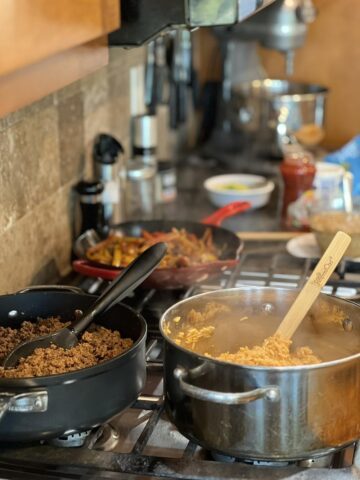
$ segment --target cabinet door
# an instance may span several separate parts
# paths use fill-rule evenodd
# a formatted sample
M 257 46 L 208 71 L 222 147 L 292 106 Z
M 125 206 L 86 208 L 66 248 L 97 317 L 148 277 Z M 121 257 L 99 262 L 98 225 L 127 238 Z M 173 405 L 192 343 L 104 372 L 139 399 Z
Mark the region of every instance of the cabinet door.
M 84 44 L 118 28 L 120 23 L 119 0 L 1 0 L 0 13 L 0 76 L 31 65 L 64 51 Z

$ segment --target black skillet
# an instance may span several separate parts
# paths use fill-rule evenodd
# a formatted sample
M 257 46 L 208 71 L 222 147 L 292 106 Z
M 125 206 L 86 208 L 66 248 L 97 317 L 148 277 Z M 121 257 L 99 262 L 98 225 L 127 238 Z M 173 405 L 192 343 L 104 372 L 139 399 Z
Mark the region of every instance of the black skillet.
M 102 325 L 114 331 L 118 330 L 123 338 L 131 338 L 134 342 L 131 348 L 114 358 L 92 367 L 67 373 L 41 377 L 21 378 L 0 378 L 0 442 L 25 442 L 61 436 L 70 433 L 86 431 L 106 421 L 123 410 L 136 400 L 144 385 L 146 373 L 145 354 L 146 323 L 142 317 L 127 306 L 114 302 L 131 289 L 136 287 L 161 259 L 165 252 L 164 244 L 157 244 L 146 251 L 124 270 L 124 275 L 111 284 L 101 297 L 96 297 L 67 291 L 60 287 L 49 287 L 58 291 L 29 291 L 12 295 L 0 296 L 0 326 L 18 328 L 24 320 L 34 322 L 39 318 L 58 316 L 65 322 L 71 320 L 70 326 L 59 331 L 68 331 L 70 340 L 77 337 L 95 316 L 97 325 Z M 89 312 L 80 319 L 74 313 L 79 310 Z M 36 343 L 42 340 L 52 336 L 36 338 Z M 22 345 L 26 347 L 35 342 L 28 342 Z M 32 352 L 24 351 L 25 355 Z
M 0 378 L 0 442 L 26 442 L 62 436 L 70 432 L 82 432 L 101 424 L 131 405 L 136 399 L 145 384 L 146 372 L 145 353 L 146 323 L 142 316 L 124 304 L 116 304 L 99 317 L 96 323 L 120 332 L 122 337 L 131 338 L 134 342 L 131 348 L 113 359 L 91 367 L 63 374 L 40 377 L 14 379 Z M 8 295 L 0 296 L 0 326 L 19 327 L 24 320 L 34 322 L 40 317 L 60 316 L 63 321 L 75 320 L 75 310 L 79 309 L 84 311 L 93 304 L 97 297 L 83 294 L 81 290 L 70 287 L 58 287 L 54 286 Z

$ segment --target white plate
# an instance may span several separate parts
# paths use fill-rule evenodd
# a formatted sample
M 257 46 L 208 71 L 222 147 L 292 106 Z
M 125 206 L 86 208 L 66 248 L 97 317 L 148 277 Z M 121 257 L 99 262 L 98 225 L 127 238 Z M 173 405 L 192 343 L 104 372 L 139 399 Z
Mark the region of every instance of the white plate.
M 319 247 L 317 243 L 315 235 L 312 233 L 308 233 L 306 234 L 297 236 L 288 241 L 286 247 L 287 251 L 293 256 L 300 258 L 318 258 L 322 255 Z
M 295 257 L 300 258 L 312 258 L 316 259 L 321 257 L 321 251 L 317 243 L 315 235 L 312 233 L 305 233 L 307 234 L 297 236 L 293 238 L 287 242 L 286 247 L 288 253 Z M 348 260 L 352 262 L 358 263 L 360 262 L 360 258 L 348 258 Z

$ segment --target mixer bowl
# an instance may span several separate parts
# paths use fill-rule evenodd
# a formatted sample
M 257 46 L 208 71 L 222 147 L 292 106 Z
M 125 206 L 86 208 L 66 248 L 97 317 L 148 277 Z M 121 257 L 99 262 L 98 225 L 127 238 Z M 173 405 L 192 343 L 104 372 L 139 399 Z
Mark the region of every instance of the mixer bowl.
M 248 137 L 249 141 L 261 145 L 262 153 L 281 156 L 283 143 L 288 143 L 288 137 L 305 130 L 308 132 L 308 142 L 312 147 L 321 140 L 324 122 L 325 106 L 328 89 L 320 85 L 300 83 L 277 79 L 263 79 L 245 83 L 241 83 L 233 86 L 230 104 L 230 117 L 233 128 Z

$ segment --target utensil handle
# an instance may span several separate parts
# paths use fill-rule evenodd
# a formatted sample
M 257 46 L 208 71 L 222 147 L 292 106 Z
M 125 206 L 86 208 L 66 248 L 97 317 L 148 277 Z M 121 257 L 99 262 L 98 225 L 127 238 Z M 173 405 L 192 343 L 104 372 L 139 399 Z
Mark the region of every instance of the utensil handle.
M 215 391 L 192 385 L 186 382 L 187 372 L 184 368 L 179 367 L 174 370 L 174 376 L 178 379 L 181 390 L 189 396 L 196 399 L 215 403 L 231 405 L 245 404 L 259 399 L 266 398 L 272 401 L 277 401 L 280 396 L 279 388 L 276 386 L 268 386 L 254 389 L 249 391 L 238 393 Z
M 122 300 L 129 292 L 133 290 L 146 279 L 155 268 L 164 256 L 167 248 L 165 243 L 161 242 L 152 246 L 145 251 L 124 269 L 119 275 L 105 290 L 95 303 L 90 312 L 80 319 L 73 322 L 70 327 L 76 335 L 80 334 L 92 322 L 93 318 L 103 312 L 115 302 Z
M 9 411 L 21 413 L 26 413 L 43 412 L 47 411 L 48 405 L 48 395 L 47 391 L 32 391 L 34 392 L 20 393 L 16 393 L 4 392 L 0 393 L 0 422 L 7 411 Z
M 220 226 L 225 219 L 233 216 L 239 213 L 241 213 L 247 210 L 252 206 L 249 202 L 236 201 L 238 202 L 233 202 L 217 210 L 212 214 L 205 218 L 201 220 L 201 223 L 209 225 Z
M 75 286 L 67 285 L 37 285 L 35 286 L 30 286 L 16 292 L 16 294 L 25 294 L 31 292 L 43 292 L 41 291 L 48 292 L 52 291 L 63 292 L 67 292 L 79 294 L 83 294 L 84 296 L 85 292 L 80 288 Z
M 316 267 L 282 321 L 275 333 L 285 338 L 291 338 L 314 302 L 322 289 L 340 261 L 347 249 L 351 241 L 350 236 L 340 230 L 336 234 L 325 252 L 319 261 Z

